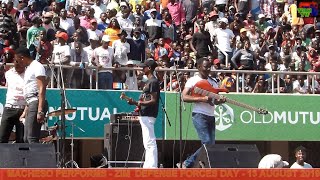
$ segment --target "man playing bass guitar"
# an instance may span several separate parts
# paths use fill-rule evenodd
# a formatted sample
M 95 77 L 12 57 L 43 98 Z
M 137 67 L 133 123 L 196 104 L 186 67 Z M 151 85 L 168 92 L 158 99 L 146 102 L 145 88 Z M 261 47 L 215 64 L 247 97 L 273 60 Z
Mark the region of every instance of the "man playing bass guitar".
M 143 168 L 157 168 L 158 164 L 158 153 L 155 134 L 154 131 L 154 126 L 158 112 L 160 93 L 160 88 L 158 79 L 153 75 L 154 71 L 158 64 L 153 60 L 149 59 L 139 66 L 143 67 L 143 70 L 148 79 L 145 86 L 144 86 L 142 95 L 140 96 L 139 101 L 134 101 L 133 99 L 129 98 L 127 102 L 131 105 L 135 105 L 140 107 L 140 112 L 139 121 L 141 125 L 143 140 L 145 151 L 145 160 Z
M 205 58 L 201 58 L 197 60 L 197 67 L 199 74 L 192 77 L 186 82 L 185 87 L 182 93 L 183 99 L 186 102 L 190 103 L 194 103 L 192 113 L 192 120 L 195 128 L 197 132 L 199 138 L 202 144 L 210 145 L 215 143 L 215 119 L 214 115 L 215 105 L 224 103 L 227 101 L 223 96 L 219 99 L 215 99 L 211 97 L 207 96 L 195 96 L 191 95 L 192 91 L 196 84 L 200 81 L 206 80 L 210 83 L 212 87 L 218 89 L 218 85 L 216 81 L 209 77 L 211 67 L 211 63 L 209 59 Z M 196 159 L 200 151 L 200 147 L 196 152 L 187 159 L 182 164 L 178 164 L 178 167 L 183 168 L 189 168 L 193 166 Z M 225 90 L 219 89 L 223 92 Z M 219 90 L 216 91 L 219 92 Z

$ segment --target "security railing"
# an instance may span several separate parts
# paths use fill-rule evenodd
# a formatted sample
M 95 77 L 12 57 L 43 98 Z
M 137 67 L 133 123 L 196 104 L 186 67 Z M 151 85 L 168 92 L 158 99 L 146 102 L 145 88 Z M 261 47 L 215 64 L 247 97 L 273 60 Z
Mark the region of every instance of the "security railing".
M 311 84 L 309 85 L 312 91 L 312 94 L 315 94 L 316 77 L 320 77 L 320 72 L 310 72 L 280 71 L 264 71 L 242 70 L 213 70 L 211 71 L 217 74 L 222 73 L 226 73 L 231 74 L 235 76 L 236 88 L 236 93 L 248 93 L 244 91 L 245 81 L 245 75 L 264 75 L 268 74 L 272 79 L 276 76 L 276 82 L 271 81 L 272 89 L 271 93 L 275 93 L 275 84 L 277 88 L 277 93 L 280 93 L 280 76 L 289 75 L 304 75 L 307 77 L 307 81 L 310 82 L 311 77 Z M 118 71 L 116 70 L 126 71 L 130 70 L 137 71 L 142 71 L 142 68 L 136 67 L 131 68 L 129 67 L 124 67 L 116 68 L 112 67 L 108 68 L 102 68 L 98 69 L 97 67 L 93 66 L 89 66 L 83 69 L 91 72 L 89 75 L 90 82 L 89 83 L 90 89 L 98 89 L 99 70 L 107 70 Z M 172 82 L 173 78 L 173 74 L 176 74 L 177 78 L 185 72 L 196 73 L 199 71 L 196 69 L 178 69 L 164 68 L 160 68 L 155 71 L 163 71 L 165 75 L 164 76 L 164 91 L 168 91 L 166 88 L 168 82 Z M 52 69 L 56 69 L 50 74 L 50 88 L 55 88 L 59 87 L 60 81 L 60 65 L 50 65 Z M 82 69 L 79 67 L 70 66 L 66 65 L 62 65 L 61 67 L 63 70 L 68 69 Z M 172 85 L 173 84 L 169 84 L 169 91 L 173 91 Z M 6 64 L 9 66 L 13 66 L 13 64 Z M 55 79 L 57 83 L 57 86 L 55 86 Z M 43 65 L 48 69 L 47 65 Z M 63 74 L 64 76 L 67 74 Z M 94 77 L 95 75 L 95 81 Z

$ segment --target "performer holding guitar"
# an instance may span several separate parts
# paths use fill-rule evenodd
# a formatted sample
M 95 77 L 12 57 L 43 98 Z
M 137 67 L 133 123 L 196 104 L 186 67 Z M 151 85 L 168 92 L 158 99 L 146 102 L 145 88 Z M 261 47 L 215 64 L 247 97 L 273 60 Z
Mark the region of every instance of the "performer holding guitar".
M 143 142 L 145 150 L 145 160 L 143 168 L 157 168 L 158 162 L 158 154 L 155 134 L 154 131 L 154 126 L 158 112 L 160 93 L 159 80 L 153 75 L 154 71 L 158 64 L 153 60 L 145 60 L 145 63 L 141 65 L 145 74 L 148 78 L 148 80 L 139 99 L 139 101 L 135 101 L 131 98 L 127 99 L 128 104 L 133 105 L 140 107 L 140 112 L 139 121 L 141 125 L 142 132 L 143 138 Z
M 214 111 L 215 109 L 214 104 L 220 104 L 226 101 L 225 96 L 218 99 L 212 98 L 212 96 L 192 96 L 191 94 L 193 89 L 197 82 L 201 81 L 206 80 L 210 83 L 213 88 L 218 88 L 217 82 L 213 79 L 208 77 L 210 72 L 211 66 L 211 62 L 206 58 L 201 58 L 197 60 L 197 67 L 199 71 L 199 75 L 192 77 L 186 82 L 185 87 L 182 93 L 183 99 L 185 102 L 194 103 L 193 107 L 192 116 L 192 120 L 195 128 L 200 139 L 202 144 L 215 144 L 215 122 Z M 182 163 L 182 168 L 188 168 L 192 167 L 199 153 L 200 147 L 195 153 Z M 181 169 L 181 164 L 177 164 Z M 224 91 L 222 88 L 220 91 Z

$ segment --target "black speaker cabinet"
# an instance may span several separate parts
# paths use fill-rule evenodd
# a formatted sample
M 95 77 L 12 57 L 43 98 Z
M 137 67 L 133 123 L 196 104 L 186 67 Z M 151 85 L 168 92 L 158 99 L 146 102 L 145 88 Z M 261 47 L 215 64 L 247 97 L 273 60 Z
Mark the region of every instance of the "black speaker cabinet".
M 260 160 L 261 156 L 256 145 L 240 144 L 217 144 L 213 145 L 203 145 L 197 158 L 194 165 L 195 168 L 257 168 Z
M 34 144 L 19 143 L 15 144 L 0 144 L 0 168 L 55 168 L 57 167 L 56 160 L 56 156 L 55 151 L 54 144 Z
M 105 129 L 104 146 L 105 150 L 108 154 L 108 161 L 114 162 L 113 161 L 117 162 L 117 167 L 121 167 L 120 163 L 121 164 L 127 164 L 132 163 L 137 165 L 131 165 L 134 167 L 139 167 L 143 158 L 144 150 L 142 137 L 141 126 L 139 122 L 131 122 L 127 123 L 111 123 L 105 125 Z

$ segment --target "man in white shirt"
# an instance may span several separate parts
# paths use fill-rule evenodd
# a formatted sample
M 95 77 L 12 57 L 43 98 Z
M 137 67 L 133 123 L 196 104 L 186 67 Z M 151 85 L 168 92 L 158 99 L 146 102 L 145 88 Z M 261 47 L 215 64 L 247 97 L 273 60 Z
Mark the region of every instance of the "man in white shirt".
M 101 13 L 106 12 L 107 8 L 107 6 L 103 4 L 102 5 L 102 0 L 95 0 L 95 4 L 90 7 L 95 10 L 93 11 L 95 12 L 94 15 L 95 18 L 98 19 L 100 18 Z
M 215 116 L 214 118 L 215 110 L 215 105 L 223 103 L 227 100 L 223 98 L 216 99 L 209 95 L 207 96 L 191 96 L 192 90 L 198 82 L 202 81 L 206 81 L 214 88 L 219 88 L 216 80 L 209 77 L 209 75 L 211 68 L 211 61 L 206 58 L 199 58 L 197 61 L 197 67 L 199 71 L 199 74 L 192 77 L 186 82 L 185 87 L 182 93 L 183 100 L 189 103 L 193 103 L 192 118 L 193 123 L 196 130 L 200 139 L 202 144 L 209 145 L 215 144 Z M 177 164 L 178 167 L 189 168 L 193 166 L 198 155 L 200 151 L 198 150 L 181 164 Z
M 126 31 L 122 30 L 118 35 L 120 38 L 120 39 L 113 42 L 112 47 L 114 50 L 114 61 L 117 62 L 122 66 L 126 66 L 128 61 L 128 53 L 130 53 L 130 45 L 127 41 L 126 39 L 127 35 Z
M 112 89 L 113 79 L 112 70 L 101 69 L 104 68 L 111 68 L 114 62 L 114 52 L 113 48 L 109 46 L 110 42 L 110 39 L 108 35 L 104 35 L 102 38 L 102 46 L 98 47 L 99 48 L 94 49 L 93 54 L 91 61 L 92 64 L 98 67 L 98 88 L 101 89 Z
M 88 37 L 93 36 L 96 34 L 101 39 L 103 35 L 103 31 L 102 33 L 101 31 L 97 29 L 98 25 L 97 21 L 96 19 L 92 19 L 91 21 L 90 19 L 90 25 L 91 23 L 90 29 L 87 29 L 87 31 Z
M 26 68 L 24 78 L 24 85 L 23 92 L 27 105 L 25 109 L 26 113 L 24 133 L 24 141 L 27 143 L 39 143 L 40 134 L 41 130 L 41 126 L 44 122 L 45 114 L 47 112 L 48 106 L 45 99 L 46 87 L 47 83 L 46 82 L 46 74 L 45 69 L 41 63 L 32 59 L 31 58 L 30 53 L 28 49 L 23 47 L 19 47 L 15 52 L 15 60 L 20 63 Z
M 305 162 L 306 156 L 307 156 L 306 149 L 305 147 L 301 146 L 300 146 L 296 148 L 294 152 L 295 153 L 296 161 L 290 168 L 294 169 L 309 168 L 313 168 L 309 163 Z
M 14 67 L 9 70 L 5 73 L 6 83 L 7 88 L 6 101 L 3 112 L 1 120 L 0 131 L 0 143 L 8 143 L 10 135 L 12 131 L 14 126 L 16 130 L 16 143 L 23 143 L 23 123 L 20 121 L 25 115 L 24 111 L 26 103 L 23 95 L 24 77 L 24 73 L 25 69 L 20 62 L 20 64 L 16 61 L 14 61 Z
M 133 24 L 132 19 L 131 21 L 129 17 L 130 13 L 130 9 L 128 8 L 129 7 L 124 5 L 128 3 L 122 2 L 121 1 L 120 6 L 125 7 L 127 7 L 121 11 L 122 13 L 123 14 L 119 17 L 117 19 L 119 23 L 121 29 L 125 30 L 127 33 L 127 38 L 130 38 L 131 40 L 131 33 L 133 29 Z
M 71 27 L 75 24 L 73 24 L 73 20 L 72 19 L 67 17 L 67 13 L 66 9 L 61 9 L 60 14 L 61 15 L 60 20 L 60 27 L 66 31 L 69 30 L 67 29 Z
M 221 64 L 225 64 L 226 63 L 226 59 L 225 55 L 220 51 L 222 51 L 228 54 L 228 62 L 230 62 L 230 60 L 233 54 L 232 52 L 233 50 L 231 46 L 231 43 L 234 42 L 235 38 L 235 36 L 233 32 L 228 28 L 227 29 L 228 19 L 226 18 L 222 18 L 218 20 L 219 24 L 219 28 L 215 29 L 214 33 L 213 34 L 216 39 L 216 42 L 219 48 L 218 55 L 218 59 L 220 59 Z

